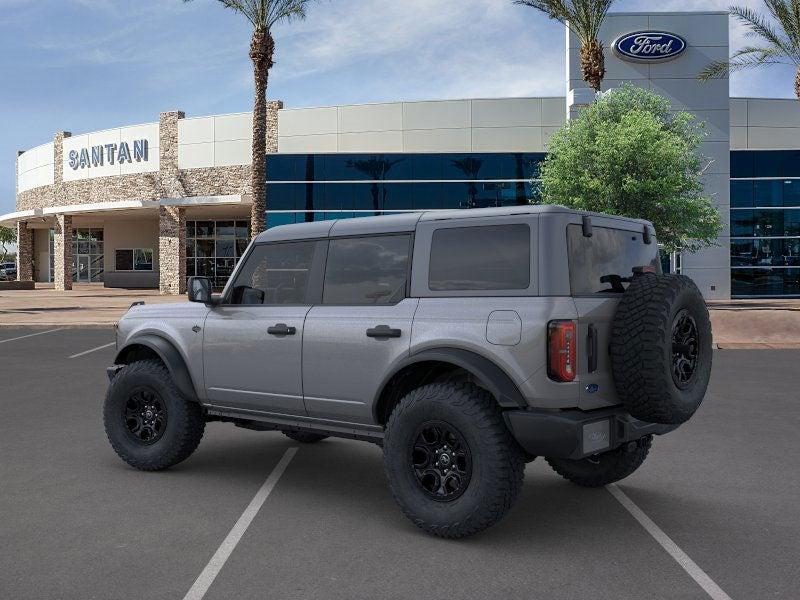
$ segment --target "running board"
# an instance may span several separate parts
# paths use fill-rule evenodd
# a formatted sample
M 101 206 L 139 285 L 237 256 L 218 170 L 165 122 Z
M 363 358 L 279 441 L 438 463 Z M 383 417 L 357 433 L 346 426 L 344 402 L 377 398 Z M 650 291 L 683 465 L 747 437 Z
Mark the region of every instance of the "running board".
M 203 405 L 210 420 L 214 420 L 233 423 L 237 426 L 248 429 L 262 431 L 277 430 L 313 432 L 330 436 L 367 441 L 382 445 L 384 433 L 382 428 L 372 425 L 359 425 L 347 423 L 339 423 L 299 416 L 290 416 L 271 413 L 263 413 L 256 411 L 211 405 Z

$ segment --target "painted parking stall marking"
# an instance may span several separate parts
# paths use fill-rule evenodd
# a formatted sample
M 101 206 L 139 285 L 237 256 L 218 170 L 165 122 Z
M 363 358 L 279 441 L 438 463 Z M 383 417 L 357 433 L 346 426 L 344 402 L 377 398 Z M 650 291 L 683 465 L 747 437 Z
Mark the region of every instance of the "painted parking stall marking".
M 2 340 L 0 340 L 0 344 L 6 343 L 37 336 L 43 335 L 55 332 L 60 331 L 64 328 L 60 328 L 56 329 L 50 330 L 29 334 L 13 338 Z
M 115 342 L 111 342 L 106 344 L 105 344 L 98 347 L 74 354 L 68 357 L 70 359 L 78 358 L 97 351 L 113 346 L 117 343 Z
M 262 485 L 204 569 L 185 596 L 183 600 L 201 600 L 207 592 L 222 568 L 236 547 L 249 526 L 272 491 L 297 451 L 298 447 L 292 447 L 287 449 L 281 459 Z
M 661 529 L 615 484 L 611 484 L 605 487 L 618 501 L 667 552 L 713 600 L 733 600 Z

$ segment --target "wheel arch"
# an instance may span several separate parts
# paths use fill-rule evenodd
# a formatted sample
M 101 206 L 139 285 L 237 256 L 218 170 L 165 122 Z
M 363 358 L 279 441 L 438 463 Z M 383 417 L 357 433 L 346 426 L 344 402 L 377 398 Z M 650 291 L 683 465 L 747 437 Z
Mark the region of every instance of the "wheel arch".
M 166 367 L 176 386 L 187 399 L 198 402 L 200 397 L 197 392 L 185 360 L 173 343 L 162 337 L 152 333 L 148 333 L 131 338 L 117 353 L 114 364 L 120 365 L 129 364 L 134 361 L 157 357 Z
M 414 354 L 397 364 L 391 374 L 384 378 L 373 401 L 373 416 L 376 423 L 384 426 L 394 404 L 411 388 L 428 383 L 451 370 L 462 370 L 477 379 L 484 388 L 492 394 L 500 407 L 507 408 L 520 408 L 528 406 L 517 386 L 508 374 L 489 358 L 468 350 L 444 347 L 430 349 Z

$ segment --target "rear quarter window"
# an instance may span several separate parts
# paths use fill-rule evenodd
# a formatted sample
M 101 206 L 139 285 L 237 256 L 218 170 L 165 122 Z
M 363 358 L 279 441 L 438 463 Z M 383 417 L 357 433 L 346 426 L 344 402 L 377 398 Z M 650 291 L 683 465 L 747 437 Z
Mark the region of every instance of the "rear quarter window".
M 591 238 L 584 236 L 581 225 L 574 224 L 567 227 L 567 238 L 571 294 L 576 295 L 589 295 L 599 293 L 612 293 L 624 290 L 615 287 L 609 279 L 617 276 L 622 279 L 631 278 L 635 267 L 651 266 L 660 274 L 661 270 L 657 243 L 644 244 L 644 233 L 593 226 Z M 621 281 L 622 288 L 627 287 L 627 282 Z
M 526 223 L 505 225 L 476 226 L 453 228 L 444 228 L 434 231 L 432 238 L 429 272 L 429 287 L 430 291 L 507 290 L 526 290 L 530 285 L 531 246 L 530 237 L 530 228 Z

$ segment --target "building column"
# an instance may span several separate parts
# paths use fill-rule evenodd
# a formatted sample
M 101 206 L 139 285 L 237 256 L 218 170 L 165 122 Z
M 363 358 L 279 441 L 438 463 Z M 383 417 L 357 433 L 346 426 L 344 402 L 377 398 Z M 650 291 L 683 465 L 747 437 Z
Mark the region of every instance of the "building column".
M 73 238 L 72 217 L 69 215 L 56 215 L 54 231 L 54 279 L 55 289 L 59 291 L 71 290 L 73 286 L 72 274 L 73 266 Z
M 29 228 L 25 222 L 17 222 L 17 281 L 33 281 L 33 262 L 34 252 L 33 229 Z
M 178 295 L 186 292 L 186 227 L 185 208 L 161 205 L 159 209 L 159 289 L 162 294 Z
M 182 111 L 160 112 L 159 123 L 159 177 L 162 196 L 166 198 L 181 198 L 187 195 L 180 177 L 178 166 L 178 122 L 186 116 Z

